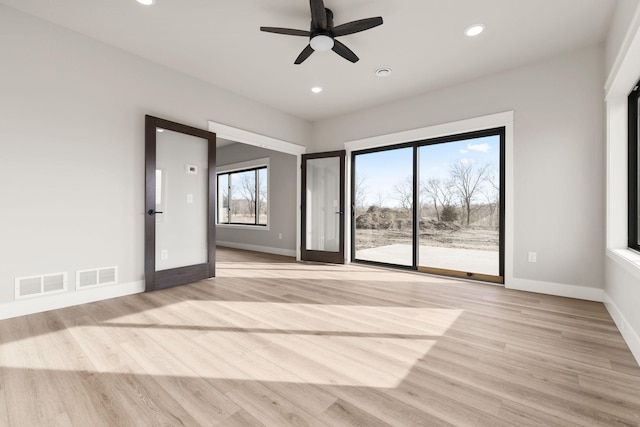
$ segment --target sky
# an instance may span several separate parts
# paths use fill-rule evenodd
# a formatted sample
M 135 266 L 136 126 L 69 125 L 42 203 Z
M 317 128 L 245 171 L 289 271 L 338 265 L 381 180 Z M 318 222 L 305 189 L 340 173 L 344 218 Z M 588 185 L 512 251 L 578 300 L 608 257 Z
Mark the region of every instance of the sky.
M 449 178 L 451 166 L 457 162 L 471 162 L 475 164 L 482 165 L 489 163 L 497 178 L 499 167 L 500 145 L 499 135 L 423 146 L 419 150 L 419 169 L 422 182 L 432 178 L 444 180 Z M 393 197 L 394 192 L 393 186 L 412 176 L 412 156 L 413 148 L 408 148 L 389 150 L 366 154 L 356 155 L 355 167 L 356 173 L 356 179 L 364 179 L 363 186 L 367 195 L 367 204 L 377 201 L 379 192 L 384 195 L 384 206 L 398 206 Z

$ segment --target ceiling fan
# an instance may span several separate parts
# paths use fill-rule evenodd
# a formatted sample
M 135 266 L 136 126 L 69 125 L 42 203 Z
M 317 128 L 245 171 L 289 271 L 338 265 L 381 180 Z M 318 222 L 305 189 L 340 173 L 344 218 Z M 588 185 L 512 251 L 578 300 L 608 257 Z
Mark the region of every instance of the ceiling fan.
M 333 12 L 329 9 L 325 8 L 323 0 L 310 0 L 311 19 L 310 31 L 275 27 L 260 27 L 261 31 L 288 35 L 309 37 L 310 42 L 293 63 L 300 64 L 304 61 L 315 51 L 325 51 L 332 50 L 339 55 L 353 63 L 359 60 L 358 56 L 346 46 L 334 38 L 359 32 L 373 28 L 383 23 L 382 17 L 375 17 L 358 20 L 347 23 L 334 27 L 333 22 Z

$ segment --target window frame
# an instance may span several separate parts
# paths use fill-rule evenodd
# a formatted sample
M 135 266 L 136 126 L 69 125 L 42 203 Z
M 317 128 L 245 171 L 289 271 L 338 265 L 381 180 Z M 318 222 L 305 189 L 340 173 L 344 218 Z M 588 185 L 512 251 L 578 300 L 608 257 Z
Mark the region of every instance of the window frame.
M 628 96 L 628 114 L 627 118 L 628 124 L 628 243 L 628 247 L 636 251 L 640 251 L 640 237 L 638 233 L 640 227 L 638 214 L 639 210 L 640 194 L 638 193 L 640 177 L 638 173 L 640 165 L 639 152 L 639 121 L 640 121 L 638 104 L 640 101 L 640 81 L 638 81 Z
M 265 158 L 241 163 L 219 166 L 216 172 L 216 188 L 219 195 L 223 194 L 220 190 L 220 176 L 227 175 L 227 183 L 230 195 L 233 181 L 232 176 L 236 174 L 244 173 L 253 171 L 255 174 L 255 179 L 256 185 L 254 223 L 238 222 L 232 222 L 231 207 L 230 202 L 227 206 L 227 216 L 228 222 L 220 222 L 221 218 L 220 211 L 222 208 L 218 202 L 216 209 L 216 226 L 226 228 L 264 230 L 269 230 L 270 224 L 270 175 L 269 158 Z M 259 223 L 260 219 L 259 212 L 260 201 L 259 203 L 260 173 L 261 170 L 266 170 L 266 199 L 267 207 L 266 212 L 267 218 L 264 224 Z

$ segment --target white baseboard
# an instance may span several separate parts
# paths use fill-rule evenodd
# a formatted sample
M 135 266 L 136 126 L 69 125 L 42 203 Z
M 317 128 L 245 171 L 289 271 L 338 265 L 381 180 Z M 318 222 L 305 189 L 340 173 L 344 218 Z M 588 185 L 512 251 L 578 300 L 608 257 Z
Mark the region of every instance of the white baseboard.
M 0 320 L 57 309 L 98 301 L 139 293 L 144 291 L 145 288 L 144 281 L 131 282 L 88 289 L 79 290 L 71 292 L 67 292 L 46 296 L 20 300 L 0 305 Z
M 633 355 L 638 363 L 640 365 L 640 336 L 637 331 L 635 331 L 613 300 L 604 292 L 604 304 L 615 323 Z
M 296 257 L 296 251 L 287 249 L 277 248 L 255 245 L 232 242 L 221 241 L 217 241 L 215 245 L 219 246 L 252 251 L 272 254 L 292 257 Z
M 538 281 L 514 278 L 505 283 L 505 288 L 532 292 L 551 295 L 566 297 L 585 300 L 603 302 L 604 291 L 600 288 L 596 288 L 549 282 Z

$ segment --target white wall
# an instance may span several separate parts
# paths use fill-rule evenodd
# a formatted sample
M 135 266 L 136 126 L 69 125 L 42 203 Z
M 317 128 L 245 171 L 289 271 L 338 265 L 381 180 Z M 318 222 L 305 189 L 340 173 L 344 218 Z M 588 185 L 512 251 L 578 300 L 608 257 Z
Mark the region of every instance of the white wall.
M 632 8 L 629 1 L 622 1 L 615 14 L 607 44 L 608 74 L 606 89 L 607 121 L 607 171 L 606 175 L 607 191 L 607 247 L 605 301 L 607 307 L 636 358 L 640 364 L 640 254 L 627 248 L 627 97 L 634 85 L 640 78 L 640 3 L 635 1 Z
M 150 114 L 205 129 L 211 120 L 302 145 L 308 143 L 311 128 L 307 122 L 274 110 L 62 28 L 0 5 L 0 49 L 2 53 L 0 71 L 0 193 L 3 199 L 0 214 L 0 318 L 47 306 L 47 301 L 9 304 L 14 298 L 14 277 L 63 272 L 70 272 L 70 291 L 51 300 L 60 305 L 89 299 L 73 291 L 75 270 L 118 265 L 120 284 L 133 284 L 127 289 L 139 288 L 143 279 L 144 161 L 144 114 Z
M 602 47 L 593 47 L 528 66 L 419 96 L 411 99 L 316 123 L 313 129 L 315 151 L 339 149 L 348 141 L 514 110 L 514 238 L 514 277 L 519 280 L 518 287 L 585 298 L 600 299 L 604 283 L 604 111 L 602 99 L 604 53 Z M 527 251 L 537 251 L 537 264 L 527 263 Z
M 217 162 L 219 166 L 234 164 L 264 158 L 269 158 L 269 209 L 268 228 L 247 229 L 246 227 L 226 226 L 217 226 L 216 231 L 218 244 L 226 246 L 249 249 L 291 256 L 296 256 L 296 242 L 297 222 L 296 218 L 297 174 L 297 161 L 296 156 L 240 143 L 234 143 L 217 150 Z

